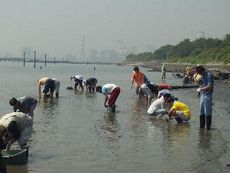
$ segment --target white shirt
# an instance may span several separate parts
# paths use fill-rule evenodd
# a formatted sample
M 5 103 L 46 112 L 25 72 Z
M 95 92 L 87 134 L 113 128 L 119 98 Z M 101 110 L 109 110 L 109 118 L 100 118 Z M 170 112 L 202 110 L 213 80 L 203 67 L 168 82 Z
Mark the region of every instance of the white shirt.
M 119 86 L 115 85 L 116 84 L 106 84 L 102 86 L 102 93 L 105 94 L 110 94 L 113 90 L 114 89 Z
M 153 112 L 159 109 L 165 108 L 164 107 L 164 97 L 163 96 L 159 98 L 154 101 L 150 106 L 147 111 L 147 113 L 152 114 L 153 114 Z

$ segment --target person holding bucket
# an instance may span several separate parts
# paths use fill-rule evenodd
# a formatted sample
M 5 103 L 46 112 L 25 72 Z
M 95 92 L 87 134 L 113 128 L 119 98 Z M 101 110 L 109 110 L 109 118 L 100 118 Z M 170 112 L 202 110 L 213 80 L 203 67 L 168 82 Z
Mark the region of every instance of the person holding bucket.
M 115 84 L 106 84 L 102 86 L 97 86 L 96 88 L 96 92 L 97 92 L 101 93 L 105 95 L 104 106 L 110 110 L 111 109 L 113 109 L 112 112 L 115 112 L 115 109 L 116 105 L 115 104 L 118 97 L 120 93 L 120 87 Z

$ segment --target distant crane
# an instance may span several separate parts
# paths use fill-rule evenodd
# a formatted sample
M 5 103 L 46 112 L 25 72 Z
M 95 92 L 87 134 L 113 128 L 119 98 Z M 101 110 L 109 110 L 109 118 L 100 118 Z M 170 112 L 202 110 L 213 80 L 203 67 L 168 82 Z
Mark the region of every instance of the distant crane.
M 127 49 L 124 43 L 124 41 L 118 40 L 120 41 L 116 41 L 120 44 L 119 57 L 120 60 L 125 60 L 127 53 Z
M 87 64 L 87 60 L 85 56 L 85 36 L 82 36 L 82 38 L 80 46 L 80 56 L 81 60 L 86 62 Z

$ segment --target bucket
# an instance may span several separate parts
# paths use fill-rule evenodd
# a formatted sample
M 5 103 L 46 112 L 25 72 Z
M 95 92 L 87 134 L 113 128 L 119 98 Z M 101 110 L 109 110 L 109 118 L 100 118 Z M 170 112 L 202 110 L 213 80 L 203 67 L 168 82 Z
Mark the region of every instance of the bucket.
M 2 151 L 2 160 L 5 165 L 25 165 L 27 163 L 28 159 L 28 149 L 18 149 L 18 150 Z

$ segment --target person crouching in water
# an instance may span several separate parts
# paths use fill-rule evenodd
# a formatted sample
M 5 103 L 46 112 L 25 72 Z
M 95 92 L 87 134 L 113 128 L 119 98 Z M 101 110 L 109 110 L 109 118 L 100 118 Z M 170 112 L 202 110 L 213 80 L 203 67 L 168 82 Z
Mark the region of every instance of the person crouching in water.
M 106 108 L 109 107 L 114 107 L 115 109 L 116 105 L 115 104 L 118 97 L 120 93 L 120 87 L 114 84 L 106 84 L 102 86 L 97 86 L 96 88 L 96 92 L 97 92 L 101 93 L 105 95 L 104 105 Z
M 160 98 L 158 98 L 152 102 L 147 111 L 147 112 L 150 116 L 161 117 L 164 115 L 168 114 L 167 110 L 166 109 L 164 98 L 162 95 Z
M 172 95 L 167 93 L 163 95 L 165 102 L 172 105 L 172 106 L 169 111 L 168 113 L 169 117 L 169 119 L 174 118 L 175 118 L 175 119 L 178 123 L 187 122 L 189 121 L 191 117 L 191 113 L 190 108 L 184 103 L 176 100 L 171 96 Z

